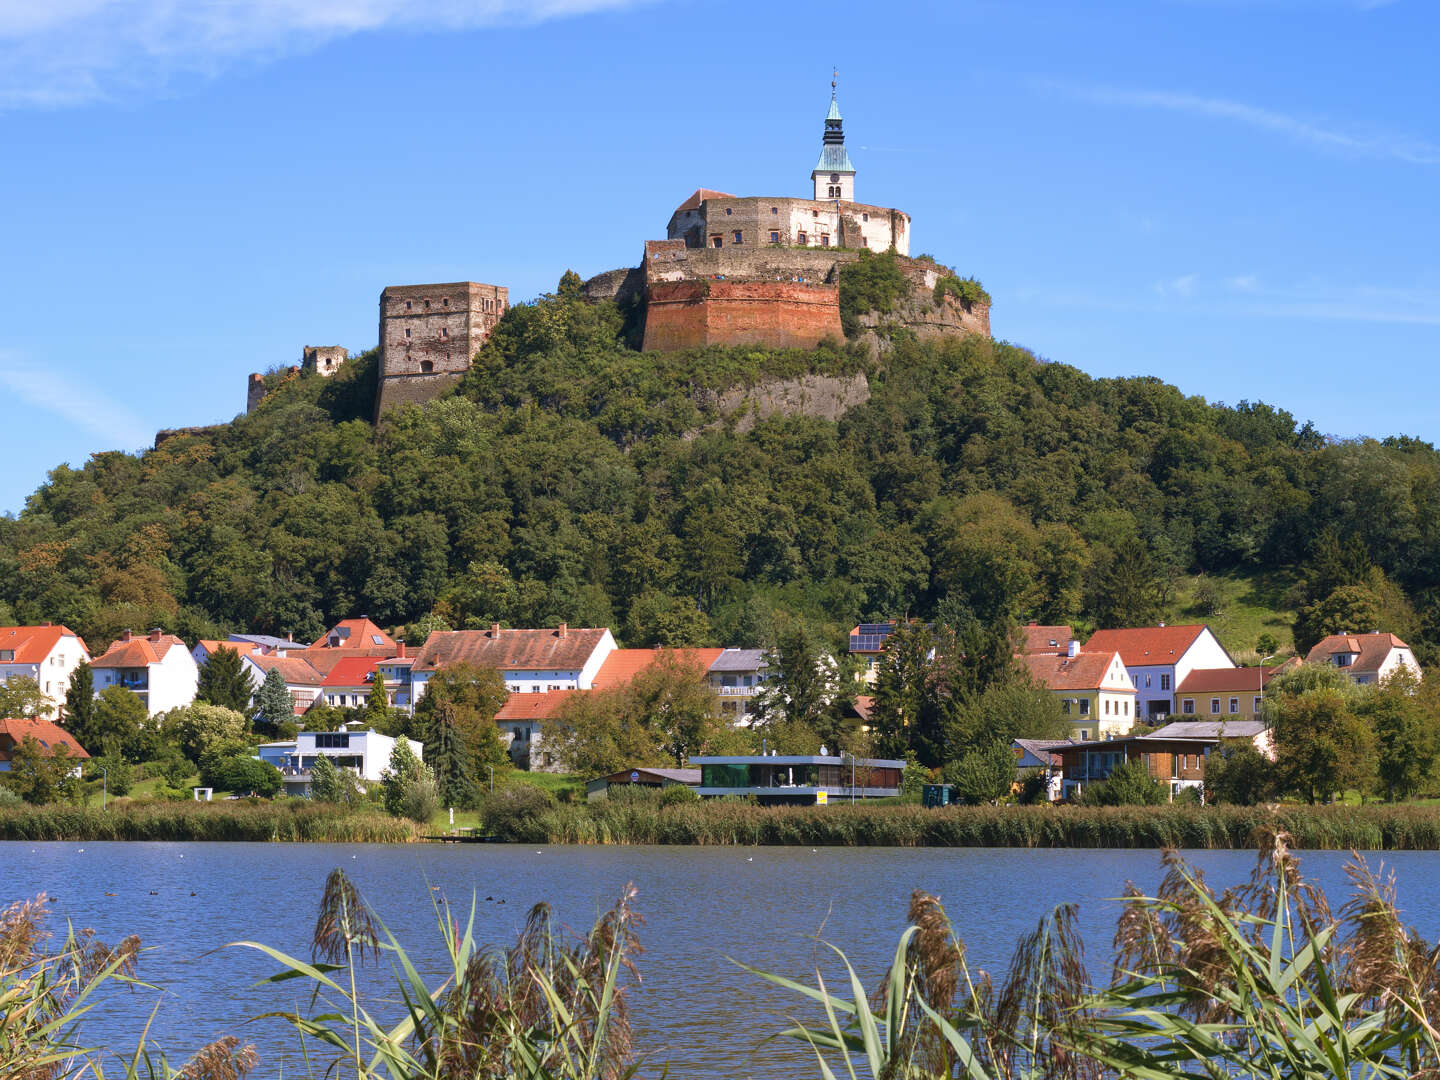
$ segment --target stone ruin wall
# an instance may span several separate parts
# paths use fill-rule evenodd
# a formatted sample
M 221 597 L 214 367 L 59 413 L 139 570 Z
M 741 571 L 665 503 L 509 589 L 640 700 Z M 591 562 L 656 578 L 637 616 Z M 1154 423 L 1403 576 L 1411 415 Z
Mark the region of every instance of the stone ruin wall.
M 508 306 L 508 287 L 472 282 L 387 287 L 381 294 L 379 331 L 381 347 L 375 413 L 377 422 L 387 410 L 402 405 L 428 402 L 459 382 Z

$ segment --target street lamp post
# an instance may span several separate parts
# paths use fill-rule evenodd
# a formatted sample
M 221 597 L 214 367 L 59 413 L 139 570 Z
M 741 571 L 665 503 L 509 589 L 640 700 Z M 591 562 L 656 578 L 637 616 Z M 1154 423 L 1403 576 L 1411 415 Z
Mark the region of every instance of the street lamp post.
M 105 766 L 101 766 L 102 774 L 102 811 L 107 810 L 108 798 L 108 768 Z
M 489 775 L 489 792 L 493 795 L 493 765 L 486 765 Z

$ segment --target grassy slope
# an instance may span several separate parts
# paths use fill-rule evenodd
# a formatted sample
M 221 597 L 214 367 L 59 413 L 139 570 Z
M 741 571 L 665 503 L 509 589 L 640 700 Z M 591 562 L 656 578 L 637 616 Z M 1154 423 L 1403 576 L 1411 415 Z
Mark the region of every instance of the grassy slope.
M 1281 642 L 1280 656 L 1289 656 L 1293 651 L 1292 623 L 1296 613 L 1286 606 L 1286 596 L 1297 580 L 1294 571 L 1286 569 L 1184 577 L 1178 584 L 1176 601 L 1177 619 L 1186 622 L 1203 622 L 1211 627 L 1238 664 L 1254 664 L 1259 660 L 1254 646 L 1261 633 L 1269 632 Z M 1214 589 L 1219 602 L 1210 614 L 1195 602 L 1195 593 L 1202 582 L 1208 582 Z

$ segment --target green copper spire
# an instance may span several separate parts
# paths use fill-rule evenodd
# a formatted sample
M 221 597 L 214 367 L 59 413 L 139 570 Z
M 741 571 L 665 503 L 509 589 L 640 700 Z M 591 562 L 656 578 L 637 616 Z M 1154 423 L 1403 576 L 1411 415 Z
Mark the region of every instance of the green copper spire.
M 838 70 L 832 74 L 832 97 L 825 123 L 822 150 L 815 172 L 842 173 L 854 173 L 854 167 L 849 158 L 844 143 L 842 118 L 836 97 L 836 86 L 838 79 Z

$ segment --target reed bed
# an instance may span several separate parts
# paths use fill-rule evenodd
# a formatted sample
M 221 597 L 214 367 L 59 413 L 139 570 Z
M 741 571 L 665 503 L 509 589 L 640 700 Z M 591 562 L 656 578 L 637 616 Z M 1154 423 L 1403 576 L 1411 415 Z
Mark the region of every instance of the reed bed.
M 0 840 L 31 841 L 253 841 L 397 843 L 415 840 L 419 834 L 412 824 L 377 811 L 359 810 L 297 800 L 273 803 L 226 803 L 164 802 L 123 804 L 105 809 L 54 804 L 0 810 Z
M 500 839 L 523 843 L 950 847 L 1254 849 L 1257 836 L 1285 831 L 1299 848 L 1338 850 L 1440 850 L 1440 808 L 1401 805 L 1244 807 L 954 807 L 930 810 L 914 805 L 834 805 L 826 807 L 771 807 L 725 802 L 673 804 L 602 802 L 554 806 L 524 820 L 507 822 L 497 833 Z

